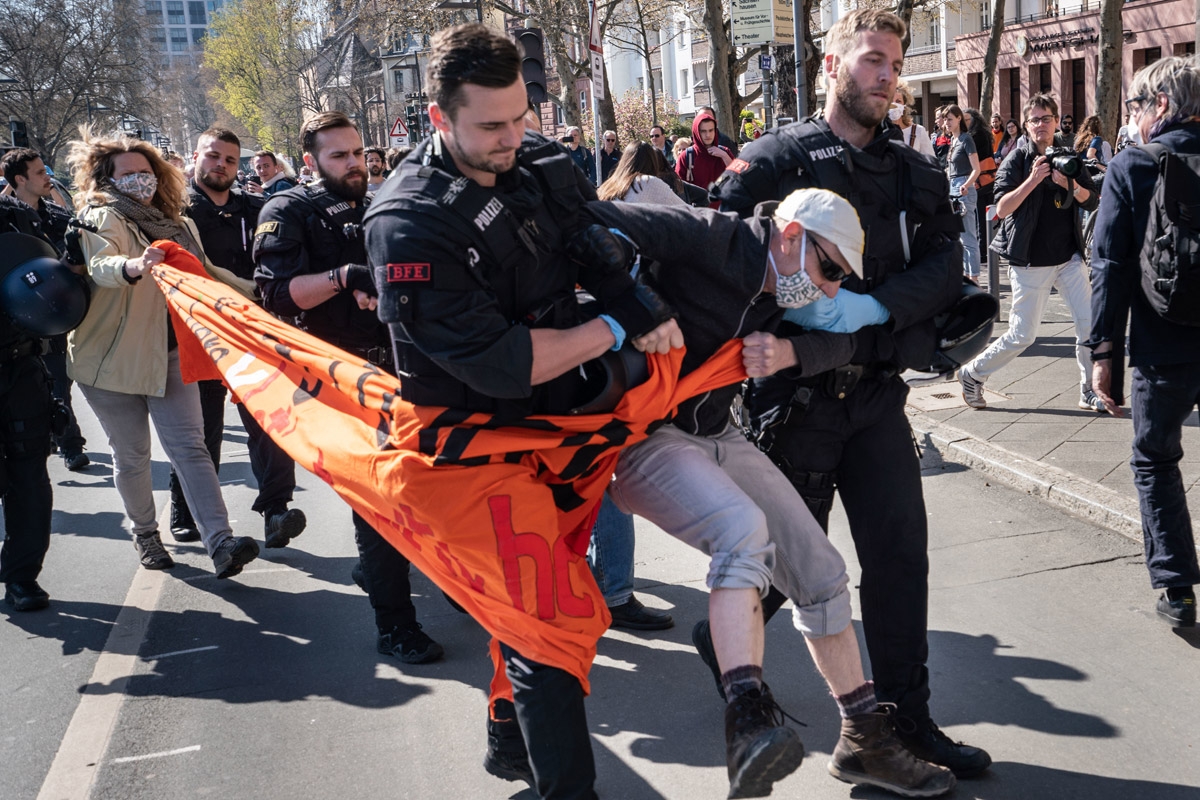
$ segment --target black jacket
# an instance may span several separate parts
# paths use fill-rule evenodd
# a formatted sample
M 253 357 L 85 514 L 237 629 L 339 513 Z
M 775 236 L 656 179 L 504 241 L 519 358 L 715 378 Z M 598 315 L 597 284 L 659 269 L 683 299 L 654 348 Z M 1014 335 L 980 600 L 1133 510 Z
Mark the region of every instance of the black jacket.
M 205 192 L 196 186 L 194 180 L 188 184 L 189 207 L 187 212 L 196 224 L 204 251 L 213 263 L 231 271 L 238 276 L 250 280 L 254 278 L 255 265 L 252 255 L 254 238 L 260 212 L 266 202 L 264 198 L 246 193 L 236 188 L 231 189 L 229 200 L 224 206 L 218 207 Z
M 1158 177 L 1158 166 L 1149 154 L 1137 147 L 1128 147 L 1117 154 L 1109 164 L 1093 236 L 1094 247 L 1091 269 L 1093 318 L 1090 345 L 1119 340 L 1124 333 L 1127 314 L 1129 321 L 1129 352 L 1131 367 L 1200 363 L 1200 328 L 1170 323 L 1154 311 L 1142 293 L 1140 257 L 1149 216 L 1151 199 Z M 1152 140 L 1178 153 L 1200 153 L 1200 122 L 1172 126 Z
M 918 367 L 929 362 L 937 346 L 933 317 L 952 306 L 961 293 L 961 219 L 950 210 L 948 180 L 935 161 L 894 139 L 892 126 L 881 126 L 875 139 L 860 150 L 834 135 L 825 121 L 809 119 L 770 130 L 749 144 L 713 188 L 713 196 L 721 200 L 721 208 L 748 215 L 759 202 L 782 199 L 798 188 L 824 188 L 845 196 L 858 213 L 865 235 L 863 280 L 851 275 L 843 284 L 846 290 L 869 294 L 889 310 L 891 317 L 886 324 L 866 327 L 852 335 L 804 330 L 785 321 L 778 332 L 791 338 L 800 366 L 787 374 L 792 377 L 810 377 L 847 364 L 889 364 L 901 367 Z M 910 244 L 911 261 L 905 262 L 901 220 Z
M 1030 249 L 1038 227 L 1038 220 L 1043 208 L 1044 192 L 1064 191 L 1048 178 L 1034 189 L 1014 212 L 1002 220 L 990 248 L 1017 266 L 1028 266 Z M 998 170 L 994 187 L 994 203 L 999 204 L 1002 198 L 1019 187 L 1029 175 L 1038 154 L 1032 141 L 1026 137 L 1011 154 L 1007 156 Z M 1090 198 L 1080 206 L 1089 211 L 1095 210 L 1099 202 L 1099 197 L 1088 171 L 1084 168 L 1077 180 L 1080 186 L 1090 191 Z M 1083 239 L 1081 221 L 1073 202 L 1070 211 L 1074 216 L 1073 230 L 1077 252 L 1083 253 Z

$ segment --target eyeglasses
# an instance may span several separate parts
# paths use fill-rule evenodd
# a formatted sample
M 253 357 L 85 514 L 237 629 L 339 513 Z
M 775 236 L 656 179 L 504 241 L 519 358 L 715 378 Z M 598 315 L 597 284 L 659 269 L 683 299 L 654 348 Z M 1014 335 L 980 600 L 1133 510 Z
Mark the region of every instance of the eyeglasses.
M 1140 95 L 1136 97 L 1126 100 L 1125 105 L 1127 112 L 1132 116 L 1136 116 L 1140 114 L 1144 105 L 1152 99 L 1144 95 Z
M 1037 126 L 1045 124 L 1052 124 L 1057 119 L 1056 115 L 1047 115 L 1043 116 L 1028 118 L 1027 123 L 1033 126 Z
M 808 238 L 818 256 L 818 265 L 821 273 L 824 279 L 831 282 L 839 283 L 845 280 L 850 275 L 842 267 L 830 259 L 827 253 L 820 245 L 814 236 L 809 236 Z
M 616 140 L 612 138 L 606 138 L 605 141 L 611 143 L 615 143 Z

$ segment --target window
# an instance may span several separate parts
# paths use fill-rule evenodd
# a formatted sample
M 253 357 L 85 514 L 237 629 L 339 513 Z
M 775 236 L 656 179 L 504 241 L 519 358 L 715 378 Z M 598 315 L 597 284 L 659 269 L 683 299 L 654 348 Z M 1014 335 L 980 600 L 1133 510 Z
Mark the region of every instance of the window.
M 191 38 L 194 45 L 202 45 L 204 39 L 207 34 L 207 29 L 202 27 L 193 27 L 191 30 Z
M 204 0 L 188 0 L 188 14 L 191 25 L 207 25 L 205 6 Z
M 223 0 L 207 0 L 206 5 L 208 13 L 211 14 L 218 11 L 222 8 Z
M 689 20 L 685 19 L 681 23 L 679 29 L 679 34 L 677 40 L 677 46 L 680 51 L 685 50 L 689 48 L 690 30 Z
M 1153 47 L 1145 49 L 1145 66 L 1151 65 L 1162 59 L 1162 51 L 1161 47 Z
M 167 4 L 168 23 L 175 25 L 181 25 L 185 23 L 183 7 L 183 0 L 168 0 Z
M 146 0 L 144 7 L 146 15 L 151 23 L 162 23 L 162 10 L 160 0 Z
M 405 83 L 405 70 L 399 69 L 392 69 L 393 83 L 393 92 L 396 94 L 403 94 L 406 92 Z
M 679 91 L 681 97 L 686 97 L 691 96 L 692 90 L 691 83 L 689 79 L 690 75 L 690 71 L 687 69 L 682 69 L 679 71 L 680 79 L 680 87 Z
M 645 88 L 645 81 L 644 77 L 638 77 L 637 82 L 637 88 L 638 92 L 644 92 Z
M 188 48 L 188 36 L 186 28 L 170 28 L 171 46 L 172 52 L 185 52 Z
M 990 0 L 983 0 L 980 9 L 980 31 L 984 31 L 991 28 L 992 16 L 991 4 Z
M 586 91 L 580 91 L 579 96 L 579 100 L 581 112 L 587 113 L 586 112 L 588 108 L 588 96 Z
M 941 23 L 940 16 L 935 16 L 930 21 L 928 29 L 929 35 L 929 44 L 932 46 L 937 46 L 941 44 Z
M 554 104 L 555 116 L 555 126 L 561 126 L 565 125 L 565 117 L 563 109 L 560 105 Z
M 151 28 L 150 35 L 150 40 L 160 47 L 157 49 L 164 50 L 166 46 L 166 38 L 164 29 L 160 27 Z
M 1021 94 L 1021 83 L 1020 68 L 1012 68 L 1006 71 L 1009 73 L 1009 117 L 1020 121 L 1022 103 Z

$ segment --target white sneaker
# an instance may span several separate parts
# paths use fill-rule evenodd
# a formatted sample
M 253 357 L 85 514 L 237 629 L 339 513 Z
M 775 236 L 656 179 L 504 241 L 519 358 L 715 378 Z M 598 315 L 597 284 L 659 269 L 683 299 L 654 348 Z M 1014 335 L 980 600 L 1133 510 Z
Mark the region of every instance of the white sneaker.
M 984 386 L 983 382 L 976 379 L 969 374 L 968 370 L 964 366 L 959 373 L 959 380 L 961 385 L 963 398 L 966 404 L 970 407 L 976 409 L 984 409 L 987 405 L 984 395 Z
M 1078 403 L 1078 407 L 1085 410 L 1092 410 L 1101 413 L 1107 413 L 1107 409 L 1103 401 L 1096 395 L 1091 388 L 1081 388 L 1081 395 Z

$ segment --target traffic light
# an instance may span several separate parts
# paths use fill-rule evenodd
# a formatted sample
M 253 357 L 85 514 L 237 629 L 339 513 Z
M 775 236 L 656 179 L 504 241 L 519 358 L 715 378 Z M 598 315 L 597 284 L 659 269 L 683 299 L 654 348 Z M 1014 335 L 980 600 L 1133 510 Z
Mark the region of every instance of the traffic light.
M 544 46 L 542 29 L 537 28 L 527 28 L 517 32 L 517 41 L 522 53 L 522 75 L 529 100 L 537 105 L 550 99 L 546 89 L 546 79 L 544 59 Z
M 12 141 L 12 146 L 16 148 L 29 148 L 30 144 L 25 123 L 10 116 L 9 123 Z
M 406 108 L 407 125 L 410 135 L 417 136 L 420 128 L 419 121 L 419 107 L 415 105 L 408 105 Z

